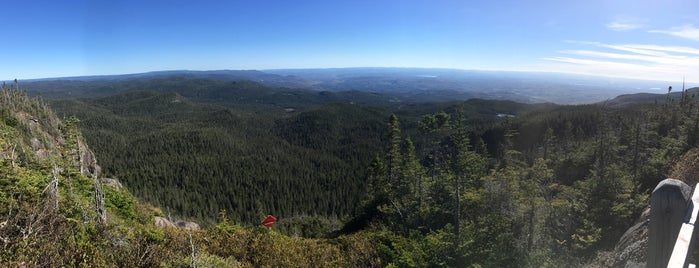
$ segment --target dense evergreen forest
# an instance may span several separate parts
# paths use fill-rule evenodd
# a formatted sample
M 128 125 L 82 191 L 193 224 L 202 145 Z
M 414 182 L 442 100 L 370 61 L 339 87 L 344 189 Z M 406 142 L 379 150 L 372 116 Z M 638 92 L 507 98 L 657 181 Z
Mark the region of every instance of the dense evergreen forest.
M 600 251 L 611 250 L 621 236 L 646 206 L 649 193 L 659 181 L 671 175 L 682 180 L 695 182 L 696 178 L 686 175 L 688 170 L 695 170 L 693 160 L 678 162 L 686 153 L 690 159 L 696 159 L 697 136 L 699 132 L 699 108 L 687 91 L 678 99 L 667 98 L 665 103 L 632 105 L 621 108 L 610 108 L 603 105 L 562 106 L 537 109 L 507 119 L 479 135 L 464 121 L 464 112 L 457 108 L 455 113 L 440 113 L 425 115 L 419 123 L 419 134 L 412 137 L 403 134 L 400 122 L 395 115 L 390 115 L 387 126 L 389 130 L 385 148 L 369 167 L 370 192 L 357 216 L 345 226 L 347 232 L 368 227 L 388 231 L 395 237 L 381 241 L 378 252 L 398 266 L 431 266 L 436 264 L 448 266 L 528 267 L 552 267 L 590 265 L 612 265 L 606 260 L 595 258 Z M 424 140 L 418 147 L 415 141 Z
M 224 210 L 220 212 L 215 225 L 205 229 L 193 228 L 155 227 L 156 216 L 167 217 L 163 211 L 133 197 L 127 189 L 102 176 L 92 154 L 77 127 L 78 119 L 73 117 L 59 120 L 45 102 L 30 98 L 14 84 L 10 86 L 3 85 L 0 94 L 0 215 L 0 243 L 3 249 L 0 253 L 0 265 L 4 267 L 270 267 L 303 266 L 376 267 L 384 265 L 371 242 L 373 234 L 365 232 L 329 239 L 311 239 L 290 237 L 261 227 L 244 227 L 232 224 Z
M 232 220 L 245 223 L 254 223 L 260 217 L 270 213 L 287 218 L 313 216 L 335 219 L 350 215 L 355 211 L 366 190 L 366 168 L 375 154 L 382 148 L 386 137 L 385 120 L 390 113 L 387 109 L 366 107 L 347 103 L 328 104 L 302 112 L 253 112 L 244 107 L 231 108 L 191 101 L 178 93 L 162 93 L 139 91 L 105 97 L 87 99 L 54 101 L 53 106 L 65 117 L 76 115 L 88 141 L 94 147 L 107 175 L 119 177 L 137 196 L 182 216 L 207 221 L 215 220 L 220 210 L 227 210 Z M 497 111 L 508 112 L 524 109 L 522 105 L 506 102 L 472 101 L 469 106 L 472 110 L 470 122 L 485 126 L 497 120 Z M 425 105 L 406 108 L 405 117 L 417 121 L 421 113 L 434 112 L 449 105 Z
M 330 250 L 322 260 L 348 266 L 427 266 L 546 267 L 593 265 L 600 251 L 610 250 L 647 204 L 648 193 L 661 180 L 672 174 L 682 180 L 682 170 L 691 169 L 677 161 L 694 153 L 699 132 L 699 109 L 690 94 L 649 103 L 608 106 L 603 104 L 571 106 L 527 105 L 501 101 L 474 100 L 439 104 L 424 103 L 366 106 L 344 101 L 337 103 L 314 103 L 297 110 L 264 111 L 264 102 L 252 108 L 186 97 L 182 92 L 133 91 L 117 95 L 52 101 L 52 106 L 70 123 L 80 127 L 108 176 L 117 176 L 135 195 L 162 208 L 137 208 L 122 215 L 147 223 L 147 215 L 173 214 L 210 223 L 197 241 L 252 238 L 246 242 L 255 245 L 256 228 L 247 229 L 230 223 L 253 224 L 270 212 L 281 219 L 272 239 L 289 243 L 289 251 L 276 252 L 289 258 L 304 258 L 303 248 L 312 243 L 313 253 Z M 201 251 L 216 261 L 242 260 L 253 265 L 272 265 L 269 259 L 249 259 L 251 252 L 217 248 L 215 243 Z M 136 243 L 162 247 L 160 253 L 168 255 L 167 241 L 187 244 L 186 239 L 177 240 L 178 231 L 154 231 L 158 236 L 153 241 Z M 285 240 L 294 235 L 325 238 L 317 240 Z

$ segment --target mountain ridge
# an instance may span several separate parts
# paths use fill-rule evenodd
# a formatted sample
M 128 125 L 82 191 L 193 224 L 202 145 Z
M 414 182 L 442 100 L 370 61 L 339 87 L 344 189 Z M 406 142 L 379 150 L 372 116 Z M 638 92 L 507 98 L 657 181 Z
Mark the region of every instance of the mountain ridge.
M 248 80 L 268 87 L 320 91 L 357 91 L 380 93 L 418 100 L 425 97 L 432 101 L 439 100 L 464 100 L 470 98 L 505 99 L 528 103 L 547 102 L 566 104 L 594 103 L 625 94 L 641 92 L 658 92 L 662 88 L 666 88 L 670 82 L 637 80 L 552 73 L 490 71 L 418 68 L 376 68 L 285 69 L 259 70 L 224 70 L 202 71 L 178 70 L 118 75 L 106 75 L 35 79 L 24 81 L 23 85 L 31 91 L 42 91 L 46 93 L 62 88 L 62 94 L 74 95 L 96 94 L 113 86 L 128 81 L 181 78 L 192 79 L 204 79 L 224 81 L 239 81 Z M 93 92 L 86 91 L 90 86 Z M 73 90 L 65 90 L 68 86 Z
M 612 99 L 606 100 L 598 103 L 599 105 L 603 105 L 611 107 L 623 107 L 637 104 L 641 104 L 664 103 L 670 101 L 677 101 L 687 94 L 686 97 L 694 100 L 699 91 L 699 87 L 695 87 L 693 88 L 689 88 L 684 92 L 669 92 L 664 94 L 644 93 L 626 94 L 620 95 Z

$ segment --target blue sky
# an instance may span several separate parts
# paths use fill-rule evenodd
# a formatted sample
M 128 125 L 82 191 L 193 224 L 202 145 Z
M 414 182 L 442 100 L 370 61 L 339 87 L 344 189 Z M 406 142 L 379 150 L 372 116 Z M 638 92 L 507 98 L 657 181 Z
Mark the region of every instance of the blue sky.
M 580 1 L 392 1 L 387 0 L 319 1 L 147 1 L 11 1 L 4 3 L 0 31 L 4 37 L 0 45 L 0 79 L 132 73 L 161 70 L 189 69 L 194 70 L 355 67 L 433 67 L 467 69 L 529 71 L 549 71 L 676 81 L 686 77 L 688 81 L 699 82 L 699 1 L 596 0 Z

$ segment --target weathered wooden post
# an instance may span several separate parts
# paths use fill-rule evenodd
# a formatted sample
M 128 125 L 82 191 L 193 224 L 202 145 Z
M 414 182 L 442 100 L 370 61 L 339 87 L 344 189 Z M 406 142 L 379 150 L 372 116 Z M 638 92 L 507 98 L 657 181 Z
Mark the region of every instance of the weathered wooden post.
M 680 229 L 685 218 L 687 206 L 690 199 L 691 191 L 691 187 L 681 181 L 673 179 L 665 179 L 659 183 L 653 191 L 651 197 L 651 205 L 648 240 L 648 250 L 646 267 L 650 268 L 661 267 L 667 267 L 674 246 Z

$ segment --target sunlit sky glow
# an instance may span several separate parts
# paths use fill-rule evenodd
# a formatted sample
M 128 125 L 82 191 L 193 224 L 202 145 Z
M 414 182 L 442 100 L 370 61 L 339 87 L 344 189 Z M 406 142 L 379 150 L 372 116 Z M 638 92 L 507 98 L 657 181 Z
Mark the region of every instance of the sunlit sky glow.
M 467 69 L 526 71 L 546 71 L 658 80 L 699 82 L 699 1 L 600 0 L 578 1 L 387 1 L 381 0 L 325 1 L 84 1 L 11 1 L 3 4 L 3 19 L 0 28 L 5 37 L 0 44 L 0 79 L 31 78 L 130 73 L 183 69 L 198 70 L 357 67 L 433 67 Z

